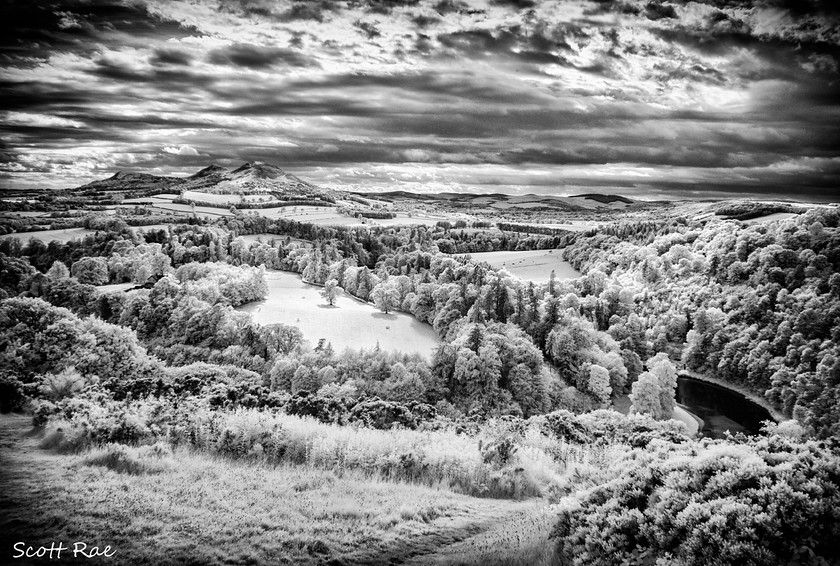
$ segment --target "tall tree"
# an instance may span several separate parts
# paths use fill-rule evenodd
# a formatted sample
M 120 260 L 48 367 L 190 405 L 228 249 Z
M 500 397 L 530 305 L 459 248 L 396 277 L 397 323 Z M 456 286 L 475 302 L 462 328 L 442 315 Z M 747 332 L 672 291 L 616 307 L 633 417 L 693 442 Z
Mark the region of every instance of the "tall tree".
M 329 305 L 333 306 L 338 295 L 338 281 L 335 279 L 329 279 L 324 283 L 324 287 L 321 292 L 321 296 L 327 301 Z
M 648 414 L 657 419 L 662 418 L 660 395 L 661 391 L 658 379 L 652 374 L 648 372 L 643 372 L 632 386 L 632 391 L 630 395 L 631 405 L 631 412 Z

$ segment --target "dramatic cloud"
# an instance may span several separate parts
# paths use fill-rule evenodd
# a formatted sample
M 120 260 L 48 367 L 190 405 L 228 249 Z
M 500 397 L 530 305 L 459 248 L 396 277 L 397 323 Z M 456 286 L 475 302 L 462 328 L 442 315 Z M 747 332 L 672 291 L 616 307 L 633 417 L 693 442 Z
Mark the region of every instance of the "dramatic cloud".
M 164 152 L 175 155 L 188 156 L 198 156 L 199 152 L 194 148 L 188 145 L 184 144 L 177 147 L 173 147 L 169 146 L 162 148 Z
M 840 201 L 840 11 L 834 2 L 811 0 L 590 0 L 367 0 L 352 3 L 329 0 L 54 0 L 34 3 L 0 2 L 0 175 L 12 176 L 12 186 L 73 186 L 123 170 L 187 174 L 213 161 L 233 166 L 252 158 L 272 162 L 319 184 L 359 190 L 481 190 L 567 194 L 594 190 L 638 196 L 706 196 L 717 193 L 785 195 Z

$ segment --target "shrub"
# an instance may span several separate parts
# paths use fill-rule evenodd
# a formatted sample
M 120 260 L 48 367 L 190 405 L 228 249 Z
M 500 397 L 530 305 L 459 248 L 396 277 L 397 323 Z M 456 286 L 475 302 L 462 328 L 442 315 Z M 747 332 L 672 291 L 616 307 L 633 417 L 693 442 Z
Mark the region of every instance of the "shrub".
M 679 565 L 730 564 L 759 565 L 836 563 L 840 558 L 840 457 L 814 442 L 801 442 L 775 435 L 748 440 L 739 445 L 722 441 L 703 441 L 681 449 L 668 443 L 652 444 L 645 453 L 636 452 L 638 458 L 624 462 L 625 472 L 617 478 L 587 492 L 577 502 L 570 498 L 564 502 L 554 533 L 566 564 L 580 565 L 612 563 L 652 563 L 654 558 Z
M 335 397 L 327 396 L 313 395 L 308 392 L 304 392 L 293 395 L 285 406 L 285 410 L 289 415 L 306 416 L 313 417 L 322 422 L 329 423 L 346 424 L 348 416 L 348 407 L 342 399 Z
M 55 401 L 60 401 L 65 398 L 73 396 L 80 391 L 87 385 L 87 381 L 72 365 L 55 374 L 47 374 L 43 376 L 38 390 L 41 395 L 46 398 Z
M 551 434 L 558 438 L 572 442 L 579 443 L 586 443 L 591 442 L 594 438 L 591 430 L 586 426 L 573 414 L 565 410 L 559 410 L 533 419 L 542 425 L 542 429 L 547 434 Z

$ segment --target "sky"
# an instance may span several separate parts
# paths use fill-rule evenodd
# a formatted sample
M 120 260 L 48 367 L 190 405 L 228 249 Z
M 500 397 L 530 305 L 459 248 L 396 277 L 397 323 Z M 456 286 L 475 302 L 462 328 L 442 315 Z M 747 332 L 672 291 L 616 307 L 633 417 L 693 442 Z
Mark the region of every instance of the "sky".
M 339 189 L 371 191 L 538 193 L 560 195 L 600 192 L 645 199 L 738 196 L 840 201 L 840 3 L 830 0 L 552 0 L 308 0 L 304 1 L 234 0 L 0 0 L 0 185 L 4 188 L 70 188 L 123 171 L 185 176 L 214 162 L 231 168 L 253 159 L 271 163 L 315 184 Z

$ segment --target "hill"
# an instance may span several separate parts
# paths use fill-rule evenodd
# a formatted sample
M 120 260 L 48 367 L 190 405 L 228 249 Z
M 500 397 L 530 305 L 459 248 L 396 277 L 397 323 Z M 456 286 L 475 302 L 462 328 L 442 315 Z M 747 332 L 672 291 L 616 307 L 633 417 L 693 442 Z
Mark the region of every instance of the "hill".
M 185 178 L 154 175 L 121 171 L 106 179 L 92 182 L 77 188 L 68 190 L 71 194 L 122 193 L 126 196 L 146 196 L 163 192 L 173 192 L 196 191 L 209 194 L 256 195 L 272 196 L 278 200 L 307 199 L 318 198 L 326 200 L 334 200 L 336 191 L 319 187 L 287 172 L 275 165 L 257 161 L 248 162 L 233 170 L 229 170 L 219 164 L 212 164 Z
M 74 189 L 69 189 L 69 192 L 87 194 L 100 192 L 155 191 L 160 192 L 171 188 L 179 184 L 183 180 L 178 178 L 139 173 L 133 173 L 121 171 L 106 179 L 92 182 Z

